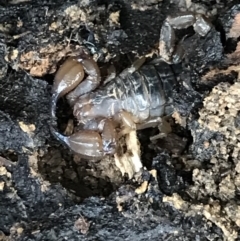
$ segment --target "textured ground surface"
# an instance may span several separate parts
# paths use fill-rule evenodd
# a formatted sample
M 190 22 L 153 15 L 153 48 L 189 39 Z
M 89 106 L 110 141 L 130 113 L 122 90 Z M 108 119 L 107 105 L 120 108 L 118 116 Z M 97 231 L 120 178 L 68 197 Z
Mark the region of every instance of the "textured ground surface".
M 40 2 L 11 0 L 0 4 L 0 191 L 0 240 L 157 240 L 240 240 L 239 229 L 240 206 L 239 202 L 240 168 L 239 162 L 240 116 L 239 90 L 240 50 L 239 38 L 240 20 L 240 5 L 234 5 L 235 1 L 200 1 L 123 1 L 44 1 Z M 130 180 L 122 174 L 111 157 L 98 161 L 85 161 L 73 155 L 52 137 L 49 131 L 50 119 L 49 110 L 51 87 L 55 72 L 66 56 L 76 55 L 83 46 L 98 62 L 101 67 L 113 62 L 121 70 L 130 64 L 133 58 L 152 53 L 158 43 L 160 27 L 166 15 L 178 12 L 179 8 L 183 11 L 188 10 L 206 14 L 216 27 L 204 39 L 195 34 L 186 39 L 183 44 L 186 54 L 184 63 L 173 67 L 182 84 L 174 97 L 175 112 L 171 121 L 173 132 L 165 138 L 151 144 L 149 136 L 156 134 L 155 130 L 144 130 L 138 133 L 142 153 L 141 160 L 145 168 Z M 59 100 L 58 119 L 59 129 L 63 132 L 72 120 L 71 111 L 64 100 Z

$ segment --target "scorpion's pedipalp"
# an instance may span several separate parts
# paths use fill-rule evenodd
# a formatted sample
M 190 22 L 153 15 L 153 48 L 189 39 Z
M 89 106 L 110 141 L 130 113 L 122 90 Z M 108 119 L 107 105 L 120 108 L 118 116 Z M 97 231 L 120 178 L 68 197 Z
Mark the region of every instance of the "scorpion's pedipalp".
M 53 88 L 53 93 L 57 93 L 60 97 L 64 95 L 75 88 L 83 80 L 84 76 L 84 70 L 82 64 L 76 61 L 76 59 L 72 58 L 68 58 L 59 69 L 56 74 L 54 79 Z
M 77 62 L 74 58 L 68 58 L 63 64 L 57 72 L 55 77 L 54 80 L 52 91 L 53 92 L 52 96 L 51 105 L 51 115 L 54 119 L 55 117 L 56 113 L 56 105 L 58 98 L 64 95 L 72 90 L 83 80 L 84 76 L 84 70 L 81 64 Z
M 114 123 L 115 122 L 111 119 L 105 118 L 98 118 L 92 119 L 92 118 L 84 125 L 84 129 L 87 130 L 91 130 L 97 133 L 100 133 L 102 141 L 103 150 L 104 154 L 114 154 L 116 149 L 116 136 L 117 138 L 116 129 Z
M 101 77 L 100 70 L 97 64 L 93 59 L 88 56 L 84 54 L 80 55 L 81 56 L 76 57 L 77 61 L 82 64 L 84 70 L 88 76 L 87 77 L 83 82 L 78 85 L 76 89 L 75 89 L 69 94 L 67 96 L 68 101 L 71 106 L 75 103 L 77 98 L 97 88 L 99 85 L 101 81 Z
M 103 156 L 103 149 L 102 140 L 100 134 L 95 131 L 89 130 L 85 130 L 79 131 L 75 133 L 70 136 L 64 136 L 57 131 L 52 127 L 51 126 L 51 131 L 52 133 L 55 137 L 57 139 L 61 142 L 66 145 L 74 152 L 85 158 L 90 159 L 101 159 Z
M 100 159 L 106 154 L 114 154 L 116 149 L 116 133 L 114 125 L 112 120 L 108 119 L 98 119 L 100 120 L 89 121 L 89 129 L 82 130 L 75 133 L 70 136 L 65 136 L 61 134 L 52 127 L 51 126 L 51 131 L 55 138 L 70 148 L 74 153 L 78 154 L 84 158 L 89 159 Z
M 113 122 L 114 121 L 109 119 L 105 119 L 101 121 L 103 122 L 103 124 L 102 131 L 101 129 L 101 134 L 103 145 L 104 152 L 108 154 L 114 154 L 116 150 L 116 131 Z M 100 124 L 101 126 L 101 123 Z
M 172 62 L 175 63 L 180 63 L 184 57 L 185 56 L 185 52 L 184 49 L 181 44 L 182 40 L 176 47 L 174 50 L 172 57 Z
M 69 136 L 67 140 L 70 148 L 71 149 L 76 153 L 77 153 L 86 158 L 94 158 L 98 159 L 103 157 L 103 145 L 102 140 L 100 134 L 94 131 L 88 130 L 82 130 L 84 131 L 79 131 L 70 136 Z

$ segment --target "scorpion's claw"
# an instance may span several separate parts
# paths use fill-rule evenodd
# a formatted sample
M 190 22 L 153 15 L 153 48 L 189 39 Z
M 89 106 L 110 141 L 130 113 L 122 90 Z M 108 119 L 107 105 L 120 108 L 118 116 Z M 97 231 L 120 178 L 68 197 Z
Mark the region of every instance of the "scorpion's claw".
M 68 58 L 63 64 L 58 71 L 55 76 L 52 90 L 53 91 L 51 103 L 51 115 L 54 119 L 56 115 L 56 104 L 58 99 L 67 93 L 72 90 L 83 80 L 84 76 L 84 70 L 82 65 L 73 58 Z
M 71 91 L 71 92 L 67 97 L 70 105 L 73 105 L 78 97 L 95 89 L 100 83 L 101 79 L 100 75 L 100 71 L 96 63 L 92 58 L 85 54 L 81 53 L 82 54 L 76 57 L 72 57 L 68 58 L 58 70 L 54 79 L 53 88 L 53 92 L 51 104 L 51 117 L 55 118 L 56 107 L 56 103 L 59 97 L 61 97 L 65 95 Z M 88 76 L 83 80 L 85 71 Z
M 85 80 L 81 83 L 70 93 L 67 96 L 68 101 L 72 107 L 74 105 L 78 97 L 90 92 L 98 87 L 101 81 L 101 75 L 100 70 L 96 62 L 90 57 L 87 55 L 83 54 L 75 58 L 77 61 L 82 64 L 84 70 L 87 74 L 87 76 Z
M 51 126 L 51 131 L 54 136 L 60 141 L 64 144 L 66 145 L 74 152 L 81 155 L 81 156 L 86 158 L 101 159 L 103 156 L 103 147 L 101 137 L 98 133 L 90 130 L 86 130 L 80 131 L 75 133 L 70 136 L 64 136 L 57 131 L 52 127 Z
M 78 154 L 84 158 L 91 159 L 101 159 L 104 155 L 108 154 L 112 154 L 115 152 L 116 144 L 116 136 L 115 129 L 113 125 L 111 120 L 107 119 L 103 119 L 91 125 L 92 129 L 78 131 L 70 136 L 65 136 L 61 134 L 52 127 L 51 126 L 51 131 L 54 136 L 60 141 L 64 144 L 68 146 L 74 153 Z
M 72 91 L 68 96 L 68 98 L 70 105 L 73 105 L 78 97 L 94 89 L 99 85 L 100 81 L 100 73 L 99 69 L 97 65 L 93 59 L 87 55 L 81 52 L 81 55 L 77 57 L 71 57 L 66 60 L 60 68 L 56 74 L 53 85 L 53 92 L 51 102 L 51 115 L 53 119 L 56 119 L 56 104 L 59 98 Z M 51 131 L 55 137 L 72 149 L 75 152 L 85 157 L 92 158 L 101 158 L 104 154 L 105 150 L 103 145 L 105 132 L 107 131 L 103 131 L 102 138 L 96 131 L 88 130 L 81 131 L 74 134 L 68 137 L 61 135 L 58 131 L 51 127 Z M 85 71 L 88 76 L 84 79 Z

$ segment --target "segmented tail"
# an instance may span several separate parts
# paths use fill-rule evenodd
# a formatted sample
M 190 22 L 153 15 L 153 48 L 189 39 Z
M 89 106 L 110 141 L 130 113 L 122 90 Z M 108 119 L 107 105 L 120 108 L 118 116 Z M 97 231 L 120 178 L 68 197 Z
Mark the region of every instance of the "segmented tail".
M 59 132 L 52 126 L 50 126 L 50 130 L 53 136 L 59 141 L 63 144 L 69 147 L 68 142 L 68 137 L 63 135 Z
M 51 98 L 51 103 L 50 114 L 53 119 L 56 120 L 56 106 L 59 95 L 58 93 L 54 93 Z

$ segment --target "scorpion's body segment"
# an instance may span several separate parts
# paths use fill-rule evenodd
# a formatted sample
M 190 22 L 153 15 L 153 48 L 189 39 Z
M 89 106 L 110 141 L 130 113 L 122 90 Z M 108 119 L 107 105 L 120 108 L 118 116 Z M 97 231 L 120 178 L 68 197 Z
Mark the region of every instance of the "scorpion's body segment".
M 161 61 L 153 62 L 144 65 L 144 58 L 138 60 L 129 68 L 125 70 L 113 80 L 105 85 L 96 89 L 100 84 L 101 78 L 99 69 L 95 61 L 89 56 L 83 53 L 76 57 L 72 57 L 66 60 L 57 73 L 54 80 L 51 107 L 51 115 L 54 120 L 56 117 L 56 105 L 58 98 L 66 94 L 69 103 L 73 108 L 74 115 L 79 122 L 83 124 L 83 130 L 77 132 L 69 136 L 64 136 L 58 132 L 55 128 L 51 127 L 52 133 L 61 141 L 67 145 L 70 149 L 86 158 L 95 158 L 100 159 L 107 154 L 114 154 L 117 142 L 117 131 L 119 127 L 122 134 L 130 129 L 141 129 L 156 126 L 161 122 L 161 117 L 171 114 L 172 108 L 172 94 L 175 90 L 176 80 L 173 72 L 168 64 L 180 62 L 184 55 L 182 48 L 174 45 L 175 39 L 174 29 L 185 28 L 193 25 L 194 29 L 199 35 L 204 36 L 210 31 L 211 25 L 203 16 L 186 13 L 173 18 L 169 17 L 163 23 L 160 35 L 159 49 Z
M 133 73 L 130 73 L 123 77 L 119 76 L 112 81 L 93 92 L 86 95 L 78 100 L 74 107 L 74 112 L 77 119 L 84 122 L 84 118 L 79 111 L 85 99 L 90 99 L 95 117 L 103 117 L 112 118 L 120 112 L 125 111 L 131 114 L 135 123 L 140 123 L 163 116 L 168 114 L 166 108 L 170 102 L 173 90 L 176 83 L 175 77 L 169 65 L 161 61 L 158 66 L 150 64 L 142 66 L 141 68 Z

